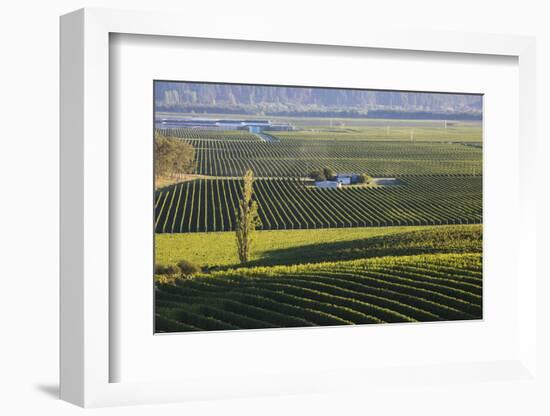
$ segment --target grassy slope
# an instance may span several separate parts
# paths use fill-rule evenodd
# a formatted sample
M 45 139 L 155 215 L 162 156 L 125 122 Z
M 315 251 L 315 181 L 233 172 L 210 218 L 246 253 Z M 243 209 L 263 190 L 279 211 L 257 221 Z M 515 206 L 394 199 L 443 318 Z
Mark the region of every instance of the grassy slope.
M 301 181 L 288 179 L 263 179 L 255 181 L 254 188 L 263 230 L 385 226 L 458 224 L 471 224 L 480 223 L 482 219 L 482 178 L 478 176 L 463 177 L 429 176 L 400 176 L 401 186 L 390 186 L 377 188 L 345 186 L 341 189 L 319 189 L 315 187 L 306 187 Z M 237 200 L 240 196 L 241 180 L 200 180 L 162 189 L 155 197 L 156 232 L 163 233 L 229 231 L 233 229 Z
M 259 231 L 256 236 L 253 253 L 250 266 L 321 262 L 396 255 L 422 254 L 444 252 L 481 252 L 481 225 L 463 225 L 461 226 L 443 226 L 359 228 L 278 231 Z M 156 234 L 156 262 L 161 265 L 174 264 L 183 259 L 191 261 L 201 266 L 236 266 L 238 262 L 235 243 L 235 235 L 231 232 L 215 233 L 163 234 Z
M 189 279 L 179 279 L 173 283 L 157 284 L 156 297 L 157 312 L 156 331 L 221 330 L 284 327 L 430 321 L 480 319 L 482 315 L 482 270 L 480 253 L 463 254 L 439 254 L 391 257 L 288 266 L 242 268 L 199 275 Z

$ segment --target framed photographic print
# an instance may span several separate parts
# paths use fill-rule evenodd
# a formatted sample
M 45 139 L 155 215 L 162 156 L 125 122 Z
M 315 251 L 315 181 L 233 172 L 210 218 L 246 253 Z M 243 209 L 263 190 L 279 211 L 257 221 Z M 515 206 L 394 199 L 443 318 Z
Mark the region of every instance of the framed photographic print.
M 282 32 L 267 22 L 245 34 L 235 34 L 233 23 L 222 19 L 208 26 L 175 14 L 86 9 L 61 17 L 61 397 L 84 407 L 307 393 L 368 393 L 372 410 L 390 405 L 398 413 L 422 404 L 425 394 L 435 398 L 424 412 L 438 414 L 441 404 L 476 391 L 485 409 L 505 391 L 523 398 L 544 388 L 536 359 L 537 323 L 534 194 L 534 39 L 514 36 L 396 31 L 374 25 L 358 33 L 344 26 L 332 35 L 314 24 L 306 36 L 297 28 Z

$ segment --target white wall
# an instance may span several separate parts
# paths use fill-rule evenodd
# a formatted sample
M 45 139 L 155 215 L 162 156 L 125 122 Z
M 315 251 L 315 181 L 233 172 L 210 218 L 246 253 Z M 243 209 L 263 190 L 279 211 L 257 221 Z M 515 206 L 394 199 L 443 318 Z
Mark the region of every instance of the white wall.
M 80 409 L 56 400 L 58 356 L 58 22 L 59 15 L 84 6 L 147 9 L 185 10 L 195 17 L 219 12 L 228 16 L 240 14 L 262 16 L 248 21 L 270 18 L 281 20 L 283 30 L 286 25 L 297 24 L 307 29 L 308 24 L 323 24 L 329 31 L 338 30 L 339 25 L 367 26 L 370 21 L 384 19 L 405 26 L 449 30 L 536 35 L 538 39 L 539 130 L 540 186 L 547 191 L 548 169 L 550 130 L 546 121 L 550 114 L 550 28 L 544 1 L 524 0 L 520 2 L 465 0 L 458 1 L 420 0 L 314 2 L 282 1 L 210 1 L 194 2 L 158 0 L 67 1 L 10 0 L 3 2 L 0 12 L 1 72 L 0 112 L 2 116 L 0 162 L 3 195 L 0 216 L 0 234 L 2 238 L 2 283 L 0 297 L 2 340 L 0 344 L 0 414 L 77 414 Z M 98 410 L 100 414 L 146 414 L 155 411 L 177 414 L 299 414 L 357 413 L 368 408 L 368 398 L 335 394 L 330 396 L 257 399 L 256 400 L 166 405 L 154 410 L 149 407 Z M 492 404 L 491 414 L 538 414 L 524 395 L 504 394 L 501 402 Z M 449 408 L 447 414 L 480 414 L 484 407 L 476 408 L 476 395 L 472 394 L 467 400 L 460 399 Z M 549 212 L 548 201 L 540 200 L 540 213 Z M 548 232 L 548 223 L 545 219 L 544 227 Z

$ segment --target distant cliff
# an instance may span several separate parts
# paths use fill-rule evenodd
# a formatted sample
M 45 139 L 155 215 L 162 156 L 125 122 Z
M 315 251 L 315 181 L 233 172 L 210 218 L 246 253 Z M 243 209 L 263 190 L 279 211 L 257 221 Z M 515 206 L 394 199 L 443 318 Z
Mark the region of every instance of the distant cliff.
M 260 86 L 228 84 L 185 83 L 181 82 L 157 82 L 155 84 L 155 103 L 157 111 L 174 111 L 235 114 L 240 113 L 275 115 L 296 115 L 357 117 L 366 116 L 368 112 L 374 110 L 372 116 L 379 112 L 390 116 L 405 112 L 450 114 L 459 113 L 472 118 L 480 118 L 482 107 L 482 99 L 480 95 L 396 92 L 320 88 L 307 88 Z

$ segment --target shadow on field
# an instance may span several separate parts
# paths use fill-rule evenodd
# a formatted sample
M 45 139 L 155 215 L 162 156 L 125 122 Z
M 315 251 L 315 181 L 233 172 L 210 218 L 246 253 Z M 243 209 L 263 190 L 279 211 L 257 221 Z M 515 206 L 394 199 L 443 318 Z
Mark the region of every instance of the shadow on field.
M 347 241 L 333 242 L 321 242 L 303 246 L 266 251 L 261 258 L 247 263 L 248 267 L 298 264 L 349 260 L 387 256 L 400 256 L 422 254 L 449 253 L 482 252 L 482 237 L 481 226 L 470 226 L 459 229 L 447 229 L 407 232 Z

